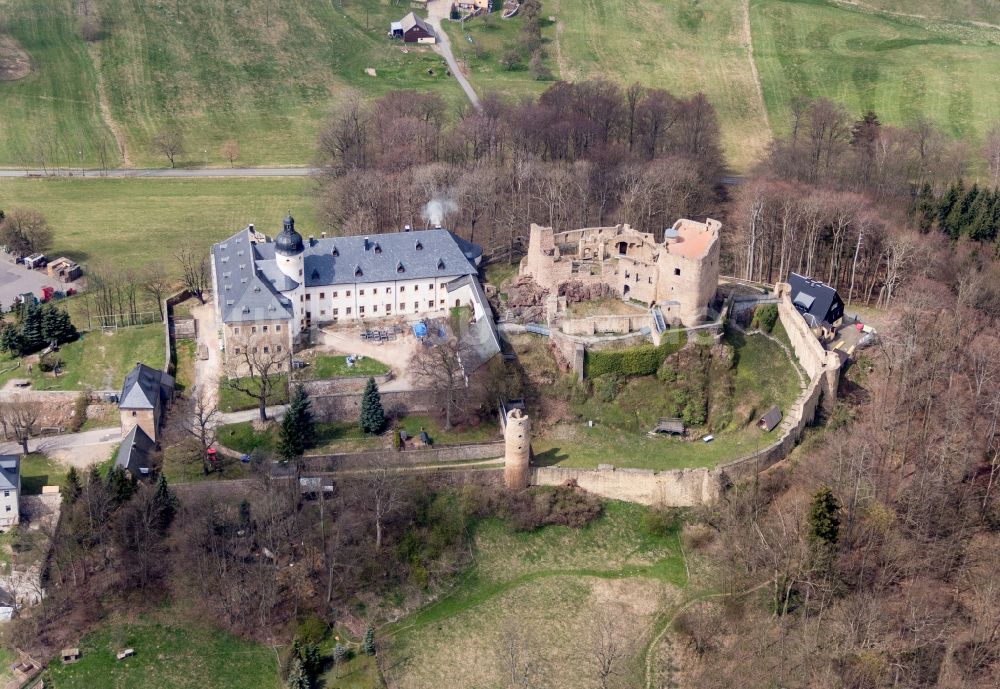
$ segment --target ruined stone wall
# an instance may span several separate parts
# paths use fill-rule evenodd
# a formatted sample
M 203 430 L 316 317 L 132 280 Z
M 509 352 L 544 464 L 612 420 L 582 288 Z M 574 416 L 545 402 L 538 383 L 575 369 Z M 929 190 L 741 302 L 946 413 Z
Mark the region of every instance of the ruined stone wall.
M 536 485 L 562 485 L 570 481 L 587 491 L 607 498 L 622 500 L 646 505 L 669 506 L 694 506 L 717 499 L 719 492 L 718 472 L 707 469 L 692 469 L 657 472 L 650 470 L 623 468 L 603 465 L 596 470 L 592 470 L 558 467 L 534 467 L 531 471 L 531 484 Z
M 636 314 L 634 315 L 604 315 L 573 319 L 563 319 L 560 323 L 560 329 L 568 335 L 587 336 L 605 333 L 625 334 L 653 327 L 652 317 L 648 314 Z

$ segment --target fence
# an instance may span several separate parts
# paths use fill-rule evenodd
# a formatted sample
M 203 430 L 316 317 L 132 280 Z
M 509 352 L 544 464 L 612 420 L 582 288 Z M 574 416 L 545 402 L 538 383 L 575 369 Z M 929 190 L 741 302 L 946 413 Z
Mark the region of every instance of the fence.
M 87 326 L 83 331 L 91 331 L 97 329 L 118 329 L 145 325 L 162 322 L 159 311 L 142 311 L 131 313 L 121 313 L 98 315 L 86 315 L 87 321 Z

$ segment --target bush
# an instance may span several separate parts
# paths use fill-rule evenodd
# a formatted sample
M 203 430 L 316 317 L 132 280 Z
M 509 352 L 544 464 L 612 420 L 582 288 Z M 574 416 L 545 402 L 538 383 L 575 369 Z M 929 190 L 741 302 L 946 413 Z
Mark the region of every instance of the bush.
M 539 489 L 512 495 L 508 507 L 508 517 L 514 529 L 518 531 L 533 531 L 546 526 L 558 525 L 579 528 L 587 525 L 601 515 L 602 509 L 601 502 L 594 496 L 579 492 L 572 487 L 562 486 Z
M 74 400 L 74 406 L 73 415 L 70 422 L 69 427 L 70 432 L 75 433 L 80 431 L 86 421 L 87 417 L 88 397 L 86 393 L 82 393 Z
M 643 515 L 643 527 L 647 534 L 657 537 L 663 537 L 667 536 L 676 529 L 681 520 L 681 515 L 679 511 L 674 509 L 660 507 L 658 508 L 651 508 Z
M 766 304 L 756 307 L 751 324 L 751 328 L 757 328 L 767 333 L 771 333 L 778 319 L 778 308 L 776 304 Z
M 681 331 L 676 338 L 668 337 L 658 346 L 650 344 L 625 349 L 597 351 L 587 351 L 585 358 L 585 372 L 587 378 L 595 378 L 607 374 L 616 374 L 620 376 L 641 376 L 654 375 L 666 358 L 683 347 L 686 342 L 686 335 Z
M 57 367 L 61 368 L 63 364 L 61 357 L 57 354 L 52 352 L 41 357 L 39 361 L 39 367 L 42 372 L 47 373 L 54 371 Z

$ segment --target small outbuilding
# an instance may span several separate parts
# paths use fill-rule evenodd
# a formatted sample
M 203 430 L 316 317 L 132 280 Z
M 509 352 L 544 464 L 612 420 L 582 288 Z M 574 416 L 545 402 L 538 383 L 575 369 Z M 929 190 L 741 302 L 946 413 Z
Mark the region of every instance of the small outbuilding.
M 35 269 L 45 267 L 48 262 L 47 258 L 44 254 L 36 253 L 26 257 L 24 260 L 25 267 L 29 269 Z
M 48 264 L 47 269 L 48 275 L 53 278 L 65 283 L 71 282 L 81 277 L 82 271 L 80 267 L 77 263 L 66 257 L 60 257 Z
M 78 662 L 81 657 L 81 653 L 78 647 L 71 648 L 64 648 L 61 652 L 61 660 L 63 664 L 70 664 Z
M 757 424 L 760 429 L 766 432 L 769 432 L 775 428 L 780 422 L 782 418 L 782 413 L 777 405 L 770 408 L 759 420 Z
M 651 432 L 652 435 L 659 434 L 663 434 L 683 436 L 685 432 L 685 427 L 682 419 L 678 418 L 660 418 L 656 426 Z
M 413 12 L 410 12 L 398 22 L 393 22 L 390 26 L 390 36 L 402 38 L 404 42 L 411 43 L 432 44 L 436 43 L 436 35 L 427 22 Z

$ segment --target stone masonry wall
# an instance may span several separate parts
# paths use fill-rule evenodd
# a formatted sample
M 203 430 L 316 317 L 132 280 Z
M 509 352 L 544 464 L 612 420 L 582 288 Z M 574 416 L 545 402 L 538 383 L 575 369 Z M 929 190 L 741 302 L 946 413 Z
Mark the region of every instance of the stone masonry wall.
M 571 335 L 584 335 L 588 336 L 603 333 L 626 334 L 630 332 L 638 331 L 646 327 L 653 328 L 652 317 L 648 314 L 636 314 L 634 315 L 608 315 L 596 316 L 574 319 L 565 319 L 560 322 L 560 329 L 565 333 Z
M 355 420 L 359 418 L 362 393 L 345 393 L 343 394 L 321 395 L 312 397 L 312 407 L 318 421 L 338 421 Z M 433 391 L 422 391 L 389 391 L 381 393 L 382 404 L 388 416 L 398 416 L 436 411 Z
M 378 460 L 394 466 L 401 466 L 442 462 L 456 462 L 498 458 L 503 457 L 505 445 L 503 441 L 495 442 L 475 443 L 406 450 L 377 450 L 364 452 L 310 456 L 305 457 L 303 461 L 303 470 L 310 472 L 325 472 L 349 469 L 363 468 Z
M 355 377 L 347 377 L 319 380 L 300 381 L 308 394 L 312 397 L 334 395 L 363 392 L 369 378 L 368 376 L 359 376 Z M 390 375 L 373 376 L 376 383 L 380 387 L 392 379 Z

